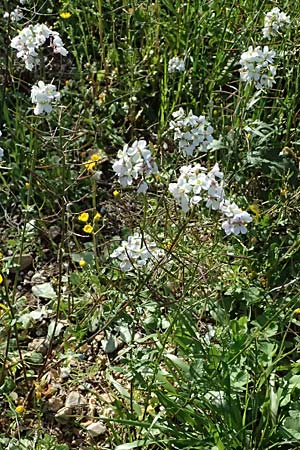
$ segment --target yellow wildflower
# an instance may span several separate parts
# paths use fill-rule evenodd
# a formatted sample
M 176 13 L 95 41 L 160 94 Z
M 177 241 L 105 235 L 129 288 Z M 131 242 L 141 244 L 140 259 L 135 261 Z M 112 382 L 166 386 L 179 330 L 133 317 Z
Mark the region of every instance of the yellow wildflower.
M 78 216 L 78 220 L 82 222 L 87 222 L 89 218 L 89 214 L 88 212 L 84 212 L 82 213 Z
M 86 224 L 83 229 L 84 232 L 90 234 L 93 232 L 93 226 L 89 224 Z
M 30 188 L 30 183 L 29 182 L 25 182 L 25 186 L 27 190 L 28 189 Z
M 294 311 L 294 314 L 300 314 L 300 308 L 296 308 Z
M 89 171 L 93 170 L 94 166 L 95 168 L 96 162 L 88 162 L 84 164 L 86 165 L 85 166 L 88 171 Z
M 72 14 L 70 12 L 64 11 L 59 14 L 62 19 L 68 19 L 70 18 Z
M 172 242 L 168 241 L 165 245 L 165 249 L 167 250 L 170 250 L 172 246 Z
M 0 284 L 2 284 L 3 280 L 3 278 L 1 274 L 0 275 Z
M 90 159 L 92 160 L 90 161 L 99 161 L 101 158 L 102 157 L 98 154 L 92 154 Z
M 113 192 L 113 196 L 116 197 L 120 196 L 119 195 L 119 191 L 118 190 L 114 190 Z
M 95 166 L 97 161 L 98 162 L 101 158 L 101 156 L 100 155 L 95 153 L 96 154 L 92 154 L 89 160 L 84 164 L 87 170 L 92 170 Z
M 102 217 L 100 213 L 97 212 L 94 217 L 93 220 L 94 222 L 98 222 L 101 218 Z
M 81 259 L 79 262 L 80 267 L 83 267 L 87 265 L 85 264 L 87 264 L 85 260 Z
M 22 414 L 23 413 L 25 409 L 23 405 L 18 405 L 15 409 L 15 410 L 18 414 Z

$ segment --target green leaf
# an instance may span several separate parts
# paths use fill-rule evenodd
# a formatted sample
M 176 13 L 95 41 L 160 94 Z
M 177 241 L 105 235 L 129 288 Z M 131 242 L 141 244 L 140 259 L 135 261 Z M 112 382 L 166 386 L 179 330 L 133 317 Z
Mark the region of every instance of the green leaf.
M 32 293 L 37 297 L 51 299 L 55 299 L 57 296 L 50 282 L 46 282 L 32 287 Z
M 128 450 L 138 448 L 144 445 L 145 444 L 145 440 L 138 440 L 131 443 L 122 444 L 116 447 L 115 446 L 115 450 Z M 149 442 L 147 439 L 147 443 L 149 446 Z

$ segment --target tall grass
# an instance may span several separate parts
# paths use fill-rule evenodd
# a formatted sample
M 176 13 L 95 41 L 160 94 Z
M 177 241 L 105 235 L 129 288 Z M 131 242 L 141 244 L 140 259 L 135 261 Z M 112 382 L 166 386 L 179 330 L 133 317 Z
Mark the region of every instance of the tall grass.
M 16 7 L 16 2 L 0 4 L 0 105 L 0 145 L 5 150 L 0 171 L 1 238 L 0 365 L 0 401 L 3 413 L 0 422 L 0 449 L 136 449 L 285 449 L 300 448 L 299 410 L 299 239 L 298 222 L 299 208 L 298 45 L 299 6 L 288 0 L 277 5 L 292 18 L 290 26 L 281 34 L 267 42 L 261 35 L 265 15 L 273 6 L 264 1 L 128 1 L 35 1 L 20 6 L 25 17 L 18 23 L 2 16 Z M 218 162 L 224 173 L 225 194 L 253 216 L 246 235 L 223 235 L 221 216 L 199 204 L 184 215 L 167 188 L 178 177 L 180 166 L 199 162 L 209 170 Z M 42 22 L 59 32 L 69 53 L 67 57 L 51 56 L 33 72 L 26 71 L 9 42 L 23 27 Z M 124 144 L 145 138 L 159 167 L 146 195 L 137 194 L 135 187 L 122 188 L 111 166 Z M 195 153 L 192 159 L 182 156 L 168 127 L 173 113 L 180 108 L 205 116 L 214 128 L 214 146 L 206 153 Z M 276 51 L 276 85 L 261 92 L 240 80 L 239 57 L 249 46 L 268 45 Z M 123 273 L 111 253 L 135 231 L 155 242 L 165 255 L 148 265 Z M 31 86 L 39 80 L 55 84 L 62 98 L 49 115 L 35 117 L 30 97 Z M 62 411 L 71 391 L 81 392 L 85 404 Z M 168 61 L 176 55 L 185 60 L 185 72 L 168 72 Z M 107 431 L 92 436 L 87 430 L 89 424 L 101 421 Z M 84 232 L 85 223 L 79 220 L 81 212 L 88 212 L 93 233 Z M 70 18 L 60 17 L 61 12 L 70 12 Z M 100 157 L 91 166 L 93 154 Z

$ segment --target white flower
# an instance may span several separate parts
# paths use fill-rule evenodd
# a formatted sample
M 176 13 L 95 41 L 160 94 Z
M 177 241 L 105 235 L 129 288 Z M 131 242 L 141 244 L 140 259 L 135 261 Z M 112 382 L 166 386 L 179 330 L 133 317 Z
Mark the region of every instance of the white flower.
M 260 90 L 264 88 L 271 88 L 275 82 L 276 68 L 273 64 L 276 54 L 274 50 L 269 50 L 268 46 L 264 46 L 263 49 L 259 46 L 255 48 L 249 45 L 248 51 L 243 53 L 241 56 L 239 63 L 242 67 L 241 66 L 240 72 L 241 80 L 245 82 L 250 83 L 254 82 L 256 89 Z
M 207 147 L 213 140 L 212 134 L 214 130 L 210 124 L 206 120 L 204 116 L 195 116 L 191 110 L 186 116 L 182 108 L 172 114 L 174 120 L 171 121 L 168 128 L 174 132 L 174 140 L 179 142 L 179 148 L 183 153 L 184 156 L 192 156 L 195 150 L 200 150 L 203 152 L 207 152 Z
M 184 60 L 176 56 L 176 57 L 171 58 L 168 63 L 168 71 L 169 73 L 180 72 L 184 72 L 185 68 L 185 64 Z
M 117 155 L 118 159 L 113 163 L 113 169 L 119 177 L 119 181 L 123 188 L 132 185 L 134 180 L 139 180 L 138 193 L 144 193 L 148 190 L 148 185 L 145 180 L 147 176 L 158 173 L 158 168 L 156 162 L 153 160 L 151 152 L 146 141 L 142 139 L 143 140 L 137 140 L 130 146 L 127 144 L 124 145 L 123 149 L 118 151 Z
M 46 84 L 42 81 L 39 81 L 38 84 L 33 86 L 31 92 L 31 97 L 32 103 L 36 103 L 34 110 L 34 115 L 39 115 L 44 113 L 48 113 L 52 111 L 52 107 L 51 103 L 55 100 L 59 100 L 60 96 L 60 92 L 56 92 L 56 86 L 50 84 Z
M 116 249 L 113 252 L 110 256 L 112 258 L 117 258 L 120 263 L 120 269 L 125 272 L 130 271 L 135 268 L 139 268 L 147 265 L 150 260 L 157 260 L 164 256 L 164 251 L 156 246 L 155 242 L 152 241 L 149 236 L 145 235 L 144 236 L 138 233 L 135 233 L 126 240 L 128 241 L 122 241 L 121 245 Z
M 53 40 L 52 39 L 52 44 L 54 51 L 54 53 L 59 53 L 63 56 L 65 56 L 69 53 L 68 52 L 64 47 L 64 45 L 61 38 L 60 37 L 58 32 L 52 32 Z
M 66 56 L 68 52 L 63 46 L 63 44 L 58 32 L 50 30 L 45 24 L 38 24 L 34 25 L 30 25 L 21 30 L 19 34 L 12 39 L 10 46 L 17 50 L 17 57 L 23 60 L 27 69 L 31 71 L 36 66 L 39 64 L 39 51 L 41 46 L 44 45 L 48 38 L 50 41 L 50 47 L 54 48 L 54 53 L 59 53 L 64 56 Z
M 190 165 L 181 167 L 180 172 L 181 173 L 176 183 L 169 183 L 169 190 L 184 213 L 187 213 L 191 206 L 198 204 L 202 200 L 206 200 L 206 206 L 215 210 L 219 209 L 220 204 L 224 197 L 224 193 L 222 185 L 220 181 L 223 177 L 223 173 L 220 172 L 218 164 L 215 165 L 212 170 L 205 174 L 206 169 L 199 164 L 195 164 L 194 166 Z
M 276 7 L 266 14 L 263 29 L 262 28 L 263 37 L 269 39 L 273 36 L 277 36 L 280 32 L 281 29 L 285 29 L 290 23 L 290 17 L 288 16 L 277 7 Z
M 247 231 L 246 224 L 252 222 L 251 216 L 246 212 L 242 210 L 234 203 L 226 199 L 223 187 L 223 180 L 224 176 L 217 163 L 208 173 L 205 167 L 198 164 L 193 165 L 183 166 L 180 169 L 180 175 L 176 183 L 170 183 L 168 189 L 184 213 L 186 213 L 193 207 L 203 201 L 205 202 L 205 206 L 213 210 L 218 210 L 228 219 L 222 223 L 222 227 L 227 235 L 234 234 L 245 234 Z
M 17 22 L 23 19 L 24 16 L 22 10 L 18 7 L 11 12 L 12 13 L 6 12 L 4 13 L 3 17 L 8 19 L 9 17 L 11 21 L 12 22 Z
M 246 225 L 252 222 L 252 218 L 249 213 L 238 208 L 236 204 L 228 202 L 224 202 L 220 209 L 227 216 L 227 220 L 222 223 L 222 229 L 225 231 L 226 235 L 234 234 L 236 235 L 243 234 L 247 234 L 247 229 Z

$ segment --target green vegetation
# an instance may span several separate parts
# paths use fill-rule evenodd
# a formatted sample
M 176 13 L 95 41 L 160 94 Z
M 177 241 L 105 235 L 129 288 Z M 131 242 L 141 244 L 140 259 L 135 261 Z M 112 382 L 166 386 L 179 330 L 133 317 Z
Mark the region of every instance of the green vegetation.
M 300 389 L 299 328 L 300 324 L 299 143 L 299 4 L 288 0 L 277 5 L 291 19 L 268 39 L 262 32 L 266 15 L 274 6 L 273 2 L 242 0 L 157 0 L 153 1 L 117 0 L 28 0 L 21 3 L 4 1 L 0 6 L 0 157 L 1 254 L 0 271 L 0 450 L 142 449 L 239 450 L 296 450 L 300 448 Z M 261 69 L 269 81 L 274 66 L 276 70 L 275 79 L 261 89 L 241 78 L 241 55 L 250 48 L 267 45 L 275 52 Z M 199 141 L 191 156 L 178 148 L 192 136 L 175 137 L 180 107 L 185 118 L 192 111 L 206 135 L 215 138 L 207 147 Z M 38 50 L 27 59 L 9 44 L 22 29 L 46 23 Z M 183 166 L 202 164 L 179 188 L 177 184 Z M 117 163 L 123 154 L 132 173 L 119 177 Z M 42 98 L 40 81 L 53 85 L 49 102 Z M 235 214 L 229 214 L 223 197 L 235 204 Z M 188 133 L 196 133 L 192 125 Z

